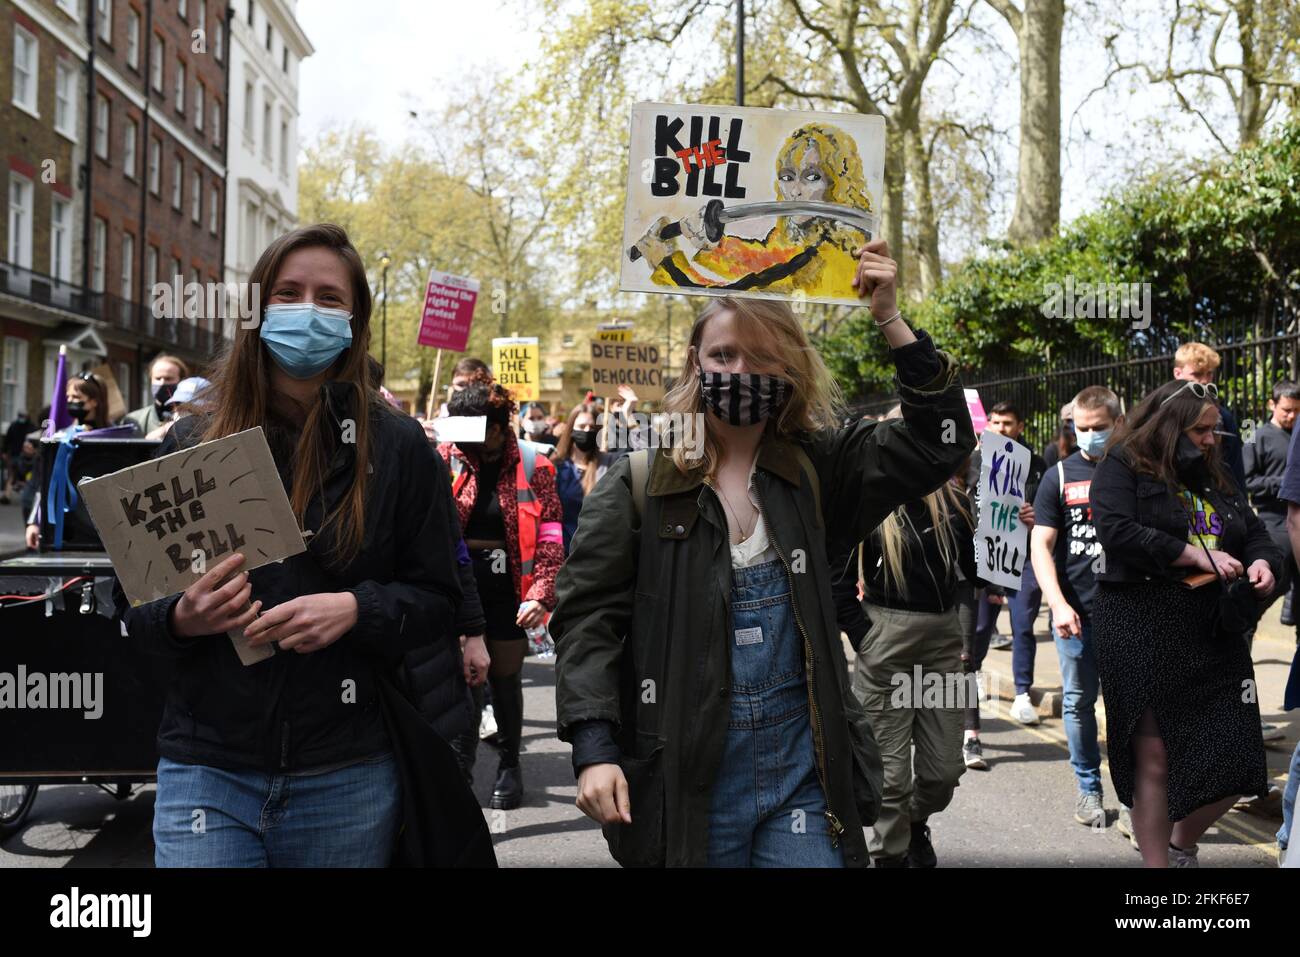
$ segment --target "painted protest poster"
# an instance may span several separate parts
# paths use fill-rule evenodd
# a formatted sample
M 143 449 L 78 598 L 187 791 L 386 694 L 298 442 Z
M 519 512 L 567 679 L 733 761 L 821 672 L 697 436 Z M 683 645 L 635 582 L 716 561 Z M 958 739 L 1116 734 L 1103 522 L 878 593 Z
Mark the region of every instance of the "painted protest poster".
M 595 395 L 616 396 L 620 385 L 627 385 L 635 391 L 639 400 L 661 400 L 665 393 L 661 349 L 655 344 L 624 342 L 610 342 L 593 339 L 590 343 L 591 357 L 588 384 Z
M 1028 561 L 1028 527 L 1019 520 L 1019 509 L 1026 503 L 1025 480 L 1029 470 L 1031 451 L 1014 440 L 990 431 L 983 431 L 980 436 L 981 469 L 977 494 L 978 512 L 975 546 L 977 572 L 982 579 L 1013 589 L 1020 589 L 1024 566 Z
M 881 116 L 718 106 L 639 104 L 633 107 L 620 288 L 625 291 L 744 296 L 845 304 L 861 302 L 851 284 L 857 270 L 853 251 L 876 235 L 884 172 L 885 122 Z
M 492 339 L 493 360 L 492 369 L 497 382 L 510 392 L 515 402 L 532 401 L 540 398 L 540 366 L 539 341 L 537 337 L 506 337 Z
M 245 555 L 243 570 L 251 570 L 305 551 L 305 545 L 260 426 L 77 484 L 127 597 L 133 606 L 181 592 L 234 550 Z
M 616 321 L 598 323 L 597 328 L 596 339 L 600 341 L 615 342 L 632 342 L 634 323 L 628 320 L 614 320 Z
M 466 347 L 480 285 L 479 281 L 468 277 L 457 276 L 433 269 L 430 273 L 418 336 L 419 345 L 462 353 Z

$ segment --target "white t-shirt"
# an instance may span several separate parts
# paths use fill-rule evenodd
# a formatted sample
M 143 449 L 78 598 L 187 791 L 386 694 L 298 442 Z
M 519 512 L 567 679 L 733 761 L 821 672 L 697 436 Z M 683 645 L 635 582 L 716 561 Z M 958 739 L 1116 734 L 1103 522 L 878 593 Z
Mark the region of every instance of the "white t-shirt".
M 760 509 L 754 528 L 749 537 L 738 544 L 730 544 L 730 550 L 733 569 L 746 568 L 776 560 L 780 557 L 771 544 Z M 749 475 L 748 493 L 752 503 L 758 508 L 758 500 L 754 485 L 755 462 L 751 467 Z M 730 524 L 732 520 L 729 512 L 725 507 L 729 528 L 728 537 L 730 543 Z

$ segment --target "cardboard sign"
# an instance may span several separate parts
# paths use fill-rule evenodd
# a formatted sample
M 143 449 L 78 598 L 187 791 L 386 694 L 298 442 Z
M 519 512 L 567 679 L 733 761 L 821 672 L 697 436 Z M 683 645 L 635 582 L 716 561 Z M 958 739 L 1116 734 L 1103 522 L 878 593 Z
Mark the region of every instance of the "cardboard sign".
M 235 550 L 244 555 L 243 572 L 304 552 L 306 547 L 260 426 L 80 483 L 78 487 L 132 607 L 181 592 Z M 244 664 L 250 664 L 274 653 L 270 647 L 248 648 L 240 631 L 229 633 Z
M 857 305 L 862 302 L 852 286 L 858 262 L 853 252 L 879 233 L 879 204 L 884 193 L 885 122 L 882 116 L 717 106 L 637 104 L 632 112 L 620 287 L 624 291 L 724 295 Z
M 419 345 L 459 352 L 465 351 L 480 284 L 478 280 L 431 270 L 418 335 Z
M 113 423 L 120 421 L 126 414 L 128 410 L 120 388 L 110 367 L 106 364 L 102 364 L 91 370 L 96 377 L 103 380 L 107 390 L 108 403 L 108 422 Z
M 654 400 L 663 398 L 665 392 L 661 352 L 657 345 L 642 343 L 620 343 L 591 340 L 591 363 L 587 383 L 598 396 L 615 396 L 620 385 L 630 386 L 641 400 Z
M 634 324 L 629 321 L 615 321 L 613 322 L 599 323 L 597 327 L 596 340 L 604 342 L 632 342 Z
M 980 578 L 1013 589 L 1020 589 L 1024 566 L 1029 561 L 1028 550 L 1029 528 L 1019 520 L 1019 510 L 1026 502 L 1025 483 L 1029 470 L 1031 454 L 1028 448 L 1011 439 L 990 431 L 983 431 L 980 437 L 981 470 L 977 492 L 978 522 L 975 537 L 976 570 Z
M 493 359 L 492 368 L 497 382 L 510 392 L 517 402 L 536 400 L 540 398 L 540 370 L 539 341 L 537 337 L 508 337 L 492 339 Z
M 963 390 L 975 433 L 980 435 L 987 427 L 987 417 L 977 390 L 968 388 Z

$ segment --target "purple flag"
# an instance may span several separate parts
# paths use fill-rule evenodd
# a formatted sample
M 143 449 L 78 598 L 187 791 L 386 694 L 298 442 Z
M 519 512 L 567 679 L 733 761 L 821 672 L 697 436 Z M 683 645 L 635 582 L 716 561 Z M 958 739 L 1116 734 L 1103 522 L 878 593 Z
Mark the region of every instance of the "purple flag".
M 66 391 L 67 387 L 67 370 L 66 347 L 60 347 L 60 351 L 54 384 L 50 402 L 50 419 L 43 436 L 49 437 L 73 424 L 73 420 L 67 409 Z

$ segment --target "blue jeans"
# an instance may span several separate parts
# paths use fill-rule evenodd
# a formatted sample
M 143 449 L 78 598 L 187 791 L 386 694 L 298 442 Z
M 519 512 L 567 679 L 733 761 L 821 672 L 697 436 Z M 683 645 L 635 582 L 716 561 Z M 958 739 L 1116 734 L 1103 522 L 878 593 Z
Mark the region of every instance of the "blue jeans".
M 776 561 L 734 571 L 731 598 L 731 705 L 724 753 L 712 791 L 707 855 L 710 867 L 844 867 L 841 850 L 832 844 L 826 813 L 825 797 L 816 770 L 802 640 L 795 623 L 790 585 L 783 563 Z
M 1041 591 L 1030 562 L 1026 561 L 1023 568 L 1021 588 L 1008 594 L 1007 600 L 1012 628 L 1012 663 L 1016 694 L 1029 693 L 1033 683 L 1036 643 L 1033 632 L 1033 627 L 1041 606 Z
M 1063 688 L 1063 720 L 1069 747 L 1071 764 L 1078 780 L 1079 790 L 1083 792 L 1101 793 L 1100 753 L 1095 707 L 1099 689 L 1099 676 L 1090 620 L 1081 616 L 1081 633 L 1079 637 L 1063 639 L 1058 636 L 1054 638 L 1061 668 Z
M 1297 797 L 1300 792 L 1300 744 L 1298 744 L 1292 756 L 1289 773 L 1283 796 L 1283 823 L 1277 834 L 1277 838 L 1280 848 L 1286 850 L 1289 845 L 1289 833 L 1294 821 Z
M 387 754 L 339 770 L 307 775 L 270 775 L 260 771 L 232 770 L 160 760 L 153 827 L 156 867 L 386 867 L 390 861 L 400 820 L 401 788 L 393 755 Z

